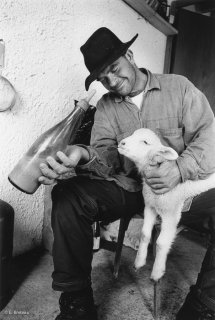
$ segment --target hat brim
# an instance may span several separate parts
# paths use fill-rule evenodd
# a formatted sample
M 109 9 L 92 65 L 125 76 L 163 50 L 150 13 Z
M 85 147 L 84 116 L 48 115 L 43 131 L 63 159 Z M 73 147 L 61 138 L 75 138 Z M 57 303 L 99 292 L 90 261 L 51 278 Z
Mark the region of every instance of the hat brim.
M 90 84 L 98 78 L 98 76 L 102 70 L 106 68 L 107 66 L 111 64 L 121 56 L 125 54 L 127 50 L 132 44 L 136 39 L 138 36 L 138 34 L 136 34 L 131 40 L 127 42 L 122 44 L 106 61 L 106 62 L 96 69 L 87 77 L 85 81 L 85 85 L 86 91 L 88 91 Z

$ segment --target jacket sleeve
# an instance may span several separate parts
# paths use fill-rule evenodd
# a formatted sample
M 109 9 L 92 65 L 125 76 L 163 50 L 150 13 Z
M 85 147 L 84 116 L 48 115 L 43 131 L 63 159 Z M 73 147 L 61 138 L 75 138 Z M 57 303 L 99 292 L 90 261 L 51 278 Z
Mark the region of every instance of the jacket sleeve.
M 97 110 L 95 114 L 95 118 L 93 128 L 92 126 L 91 141 L 90 146 L 81 145 L 86 148 L 90 155 L 90 160 L 87 164 L 77 166 L 76 171 L 78 173 L 90 172 L 94 175 L 101 177 L 106 178 L 115 174 L 119 171 L 121 166 L 118 152 L 117 147 L 117 141 L 115 132 L 106 114 L 103 104 L 99 101 L 97 104 Z
M 215 171 L 215 128 L 214 115 L 207 99 L 203 93 L 194 86 L 188 79 L 185 87 L 182 114 L 182 118 L 184 138 L 185 149 L 184 151 L 177 160 L 177 163 L 182 177 L 182 181 L 185 181 L 189 179 L 193 180 L 206 178 L 207 175 Z

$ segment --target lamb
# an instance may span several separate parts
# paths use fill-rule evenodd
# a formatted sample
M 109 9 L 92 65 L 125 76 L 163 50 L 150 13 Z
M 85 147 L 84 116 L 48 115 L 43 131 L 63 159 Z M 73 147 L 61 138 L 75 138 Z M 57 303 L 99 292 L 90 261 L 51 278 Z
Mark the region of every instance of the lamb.
M 158 215 L 161 219 L 161 231 L 156 243 L 156 255 L 151 275 L 151 279 L 156 282 L 161 279 L 165 272 L 167 256 L 173 242 L 177 233 L 177 226 L 181 217 L 181 213 L 185 200 L 215 187 L 215 173 L 212 173 L 209 177 L 204 180 L 187 180 L 186 182 L 180 183 L 170 191 L 164 194 L 155 194 L 148 184 L 146 184 L 144 177 L 145 173 L 149 170 L 151 165 L 155 165 L 167 160 L 171 161 L 177 159 L 178 155 L 176 151 L 169 147 L 164 146 L 157 135 L 152 130 L 143 128 L 137 130 L 130 136 L 124 139 L 119 143 L 118 148 L 119 153 L 127 157 L 134 162 L 142 178 L 142 191 L 145 203 L 144 214 L 144 220 L 141 234 L 140 243 L 134 265 L 137 270 L 145 265 L 146 261 L 148 245 L 150 240 L 153 227 L 156 221 Z

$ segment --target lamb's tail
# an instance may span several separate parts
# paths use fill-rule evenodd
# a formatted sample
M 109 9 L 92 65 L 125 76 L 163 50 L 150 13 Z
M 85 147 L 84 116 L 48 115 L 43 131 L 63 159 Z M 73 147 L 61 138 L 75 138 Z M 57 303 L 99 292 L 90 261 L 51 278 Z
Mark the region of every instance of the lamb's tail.
M 189 180 L 179 185 L 178 186 L 180 190 L 180 193 L 184 199 L 185 200 L 190 197 L 193 197 L 203 192 L 205 192 L 209 190 L 210 189 L 215 188 L 215 173 L 214 173 L 210 175 L 210 176 L 203 180 Z

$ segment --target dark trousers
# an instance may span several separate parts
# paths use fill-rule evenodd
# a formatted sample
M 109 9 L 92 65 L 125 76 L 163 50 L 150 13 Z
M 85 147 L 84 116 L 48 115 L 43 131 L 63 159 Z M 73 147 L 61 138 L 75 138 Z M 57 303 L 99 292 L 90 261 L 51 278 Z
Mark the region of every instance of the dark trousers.
M 53 252 L 54 269 L 53 276 L 53 289 L 63 291 L 72 291 L 81 289 L 90 284 L 93 240 L 92 225 L 94 221 L 100 221 L 109 222 L 114 221 L 123 216 L 128 218 L 140 211 L 143 207 L 142 192 L 134 193 L 128 192 L 117 186 L 115 182 L 111 182 L 102 180 L 93 180 L 79 176 L 60 183 L 53 188 L 52 197 L 53 204 L 52 215 L 52 227 L 54 235 Z
M 102 180 L 92 180 L 86 177 L 79 176 L 59 183 L 53 188 L 52 197 L 53 204 L 52 215 L 52 227 L 54 235 L 53 253 L 54 271 L 52 275 L 53 279 L 53 289 L 61 291 L 73 291 L 82 289 L 91 284 L 91 272 L 93 237 L 91 224 L 95 221 L 103 221 L 107 223 L 114 221 L 122 217 L 126 217 L 129 219 L 136 213 L 143 211 L 144 207 L 144 203 L 141 192 L 128 192 L 116 185 L 116 183 Z M 210 236 L 210 244 L 203 262 L 202 267 L 197 280 L 197 285 L 202 297 L 207 297 L 207 305 L 211 300 L 215 302 L 215 188 L 196 197 L 193 201 L 190 211 L 182 214 L 181 222 L 189 227 L 208 232 Z

